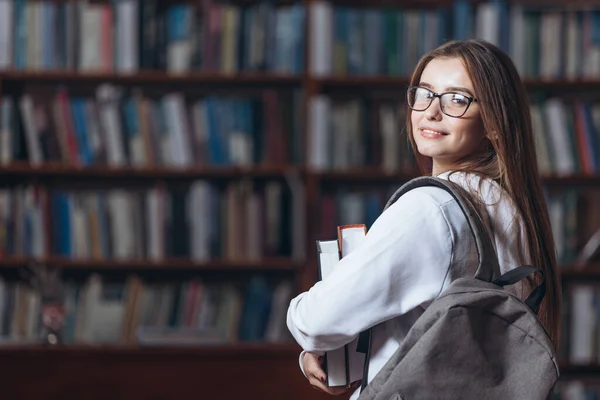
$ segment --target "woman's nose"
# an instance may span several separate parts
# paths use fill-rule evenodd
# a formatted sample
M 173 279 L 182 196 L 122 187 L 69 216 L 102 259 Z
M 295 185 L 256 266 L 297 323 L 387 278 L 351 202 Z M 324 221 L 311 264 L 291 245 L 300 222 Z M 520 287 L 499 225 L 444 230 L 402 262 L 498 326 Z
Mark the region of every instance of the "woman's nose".
M 435 97 L 429 107 L 425 110 L 425 117 L 430 120 L 440 120 L 442 117 L 441 106 L 440 101 L 442 100 L 438 97 Z

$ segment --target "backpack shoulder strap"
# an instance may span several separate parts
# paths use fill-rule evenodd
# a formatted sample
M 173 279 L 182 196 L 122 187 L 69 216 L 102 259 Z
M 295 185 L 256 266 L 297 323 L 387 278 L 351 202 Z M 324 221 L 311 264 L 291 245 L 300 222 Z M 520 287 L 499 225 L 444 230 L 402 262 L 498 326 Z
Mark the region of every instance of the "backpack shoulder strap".
M 466 218 L 471 231 L 474 237 L 477 249 L 479 264 L 475 276 L 475 278 L 488 282 L 492 282 L 500 270 L 496 253 L 488 233 L 479 215 L 472 204 L 468 200 L 470 195 L 462 187 L 455 183 L 436 177 L 425 176 L 412 179 L 399 188 L 389 199 L 384 209 L 386 209 L 396 202 L 402 195 L 411 190 L 419 187 L 428 186 L 432 186 L 440 188 L 451 194 L 458 204 Z

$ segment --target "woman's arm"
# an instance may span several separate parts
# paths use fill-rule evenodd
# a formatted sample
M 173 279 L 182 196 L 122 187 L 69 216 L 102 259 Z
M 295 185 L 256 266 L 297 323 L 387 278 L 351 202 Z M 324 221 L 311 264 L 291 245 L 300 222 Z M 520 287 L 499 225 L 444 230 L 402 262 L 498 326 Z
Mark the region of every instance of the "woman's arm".
M 362 331 L 379 323 L 400 315 L 433 298 L 439 293 L 451 261 L 454 239 L 443 210 L 445 202 L 454 202 L 448 194 L 437 188 L 420 188 L 407 193 L 383 213 L 372 226 L 361 246 L 340 261 L 328 278 L 315 284 L 310 290 L 299 295 L 290 302 L 287 318 L 288 328 L 298 343 L 307 351 L 317 353 L 338 348 L 351 341 Z

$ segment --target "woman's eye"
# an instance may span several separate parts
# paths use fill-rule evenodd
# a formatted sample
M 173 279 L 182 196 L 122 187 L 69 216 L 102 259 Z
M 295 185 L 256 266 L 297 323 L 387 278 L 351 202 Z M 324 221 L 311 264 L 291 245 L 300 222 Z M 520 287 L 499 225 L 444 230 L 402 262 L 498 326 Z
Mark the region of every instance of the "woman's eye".
M 467 100 L 464 96 L 456 95 L 458 96 L 453 96 L 452 102 L 455 104 L 460 105 L 465 105 L 467 104 Z

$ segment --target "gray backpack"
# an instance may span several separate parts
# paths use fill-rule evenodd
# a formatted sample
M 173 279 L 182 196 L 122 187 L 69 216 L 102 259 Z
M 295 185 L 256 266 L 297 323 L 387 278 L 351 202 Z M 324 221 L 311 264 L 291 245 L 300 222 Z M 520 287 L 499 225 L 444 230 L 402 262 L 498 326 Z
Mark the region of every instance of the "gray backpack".
M 499 277 L 495 277 L 499 269 L 497 257 L 487 232 L 464 189 L 448 181 L 430 177 L 415 178 L 402 186 L 388 201 L 387 208 L 403 194 L 412 189 L 423 186 L 436 186 L 446 190 L 455 198 L 466 216 L 475 239 L 480 264 L 473 278 L 460 277 L 450 271 L 451 283 L 430 305 L 411 328 L 400 347 L 369 385 L 363 387 L 359 400 L 475 399 L 480 400 L 525 400 L 549 398 L 559 375 L 555 354 L 549 335 L 537 318 L 537 312 L 545 293 L 545 283 L 540 284 L 524 302 L 503 289 L 504 286 L 516 283 L 532 273 L 542 271 L 530 266 L 518 267 Z M 364 377 L 368 372 L 370 337 L 369 332 L 363 332 L 358 343 L 367 351 Z

